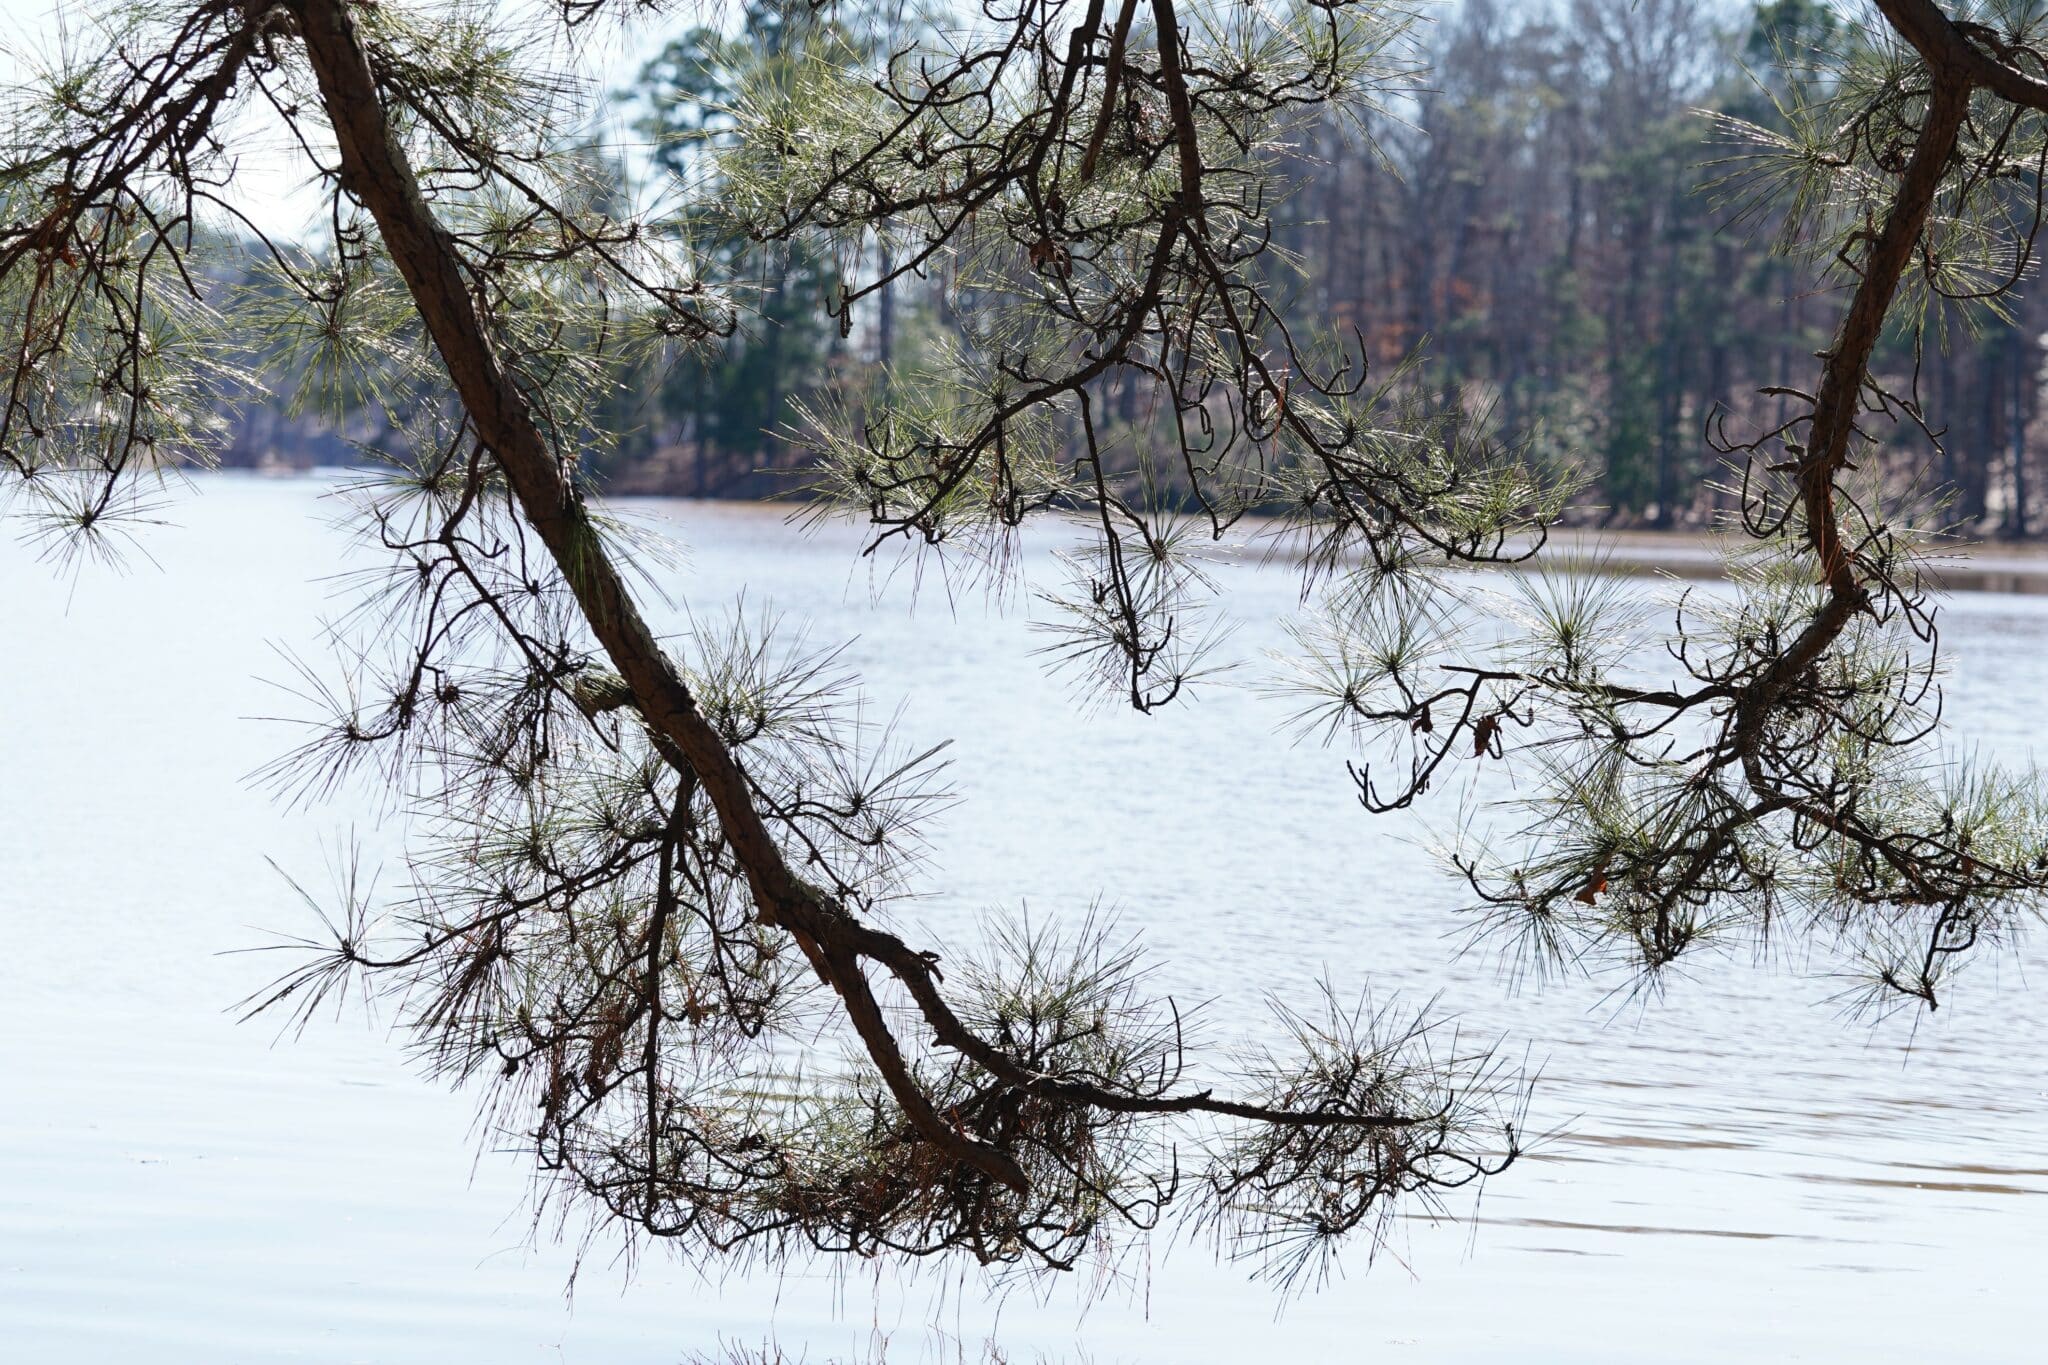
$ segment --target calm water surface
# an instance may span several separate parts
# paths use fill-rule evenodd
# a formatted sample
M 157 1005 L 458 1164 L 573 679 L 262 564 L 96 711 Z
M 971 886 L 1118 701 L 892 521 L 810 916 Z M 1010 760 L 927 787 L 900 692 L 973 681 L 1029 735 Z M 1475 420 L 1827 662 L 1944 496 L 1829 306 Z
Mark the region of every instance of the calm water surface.
M 289 1042 L 223 1012 L 273 968 L 264 958 L 220 954 L 300 921 L 266 855 L 318 882 L 338 830 L 378 836 L 370 805 L 283 813 L 241 780 L 287 738 L 250 717 L 280 712 L 272 640 L 309 645 L 340 547 L 317 481 L 204 480 L 125 571 L 57 580 L 16 543 L 0 553 L 0 1350 L 6 1361 L 672 1362 L 693 1348 L 772 1337 L 814 1362 L 890 1337 L 892 1361 L 950 1359 L 957 1339 L 1098 1362 L 2048 1359 L 2048 984 L 2023 961 L 1981 966 L 1939 1016 L 1876 1028 L 1842 1020 L 1801 962 L 1709 964 L 1650 1004 L 1617 1004 L 1602 981 L 1517 990 L 1447 935 L 1457 897 L 1417 841 L 1456 814 L 1448 802 L 1414 819 L 1370 819 L 1349 800 L 1340 756 L 1274 741 L 1283 708 L 1246 690 L 1219 689 L 1167 716 L 1082 712 L 1033 660 L 1028 608 L 893 587 L 876 602 L 852 532 L 799 537 L 773 512 L 713 505 L 642 504 L 690 550 L 670 589 L 701 614 L 745 591 L 851 647 L 872 693 L 920 739 L 952 737 L 962 803 L 938 831 L 927 901 L 904 915 L 944 939 L 1001 905 L 1072 915 L 1100 896 L 1145 933 L 1177 995 L 1214 1001 L 1214 1033 L 1256 1029 L 1264 991 L 1301 994 L 1316 972 L 1417 998 L 1436 993 L 1474 1029 L 1529 1041 L 1546 1075 L 1533 1119 L 1571 1132 L 1489 1189 L 1461 1226 L 1406 1222 L 1382 1259 L 1289 1306 L 1194 1246 L 1156 1247 L 1090 1307 L 1076 1285 L 1000 1296 L 971 1274 L 903 1280 L 871 1270 L 709 1279 L 650 1255 L 629 1278 L 608 1245 L 564 1246 L 531 1228 L 521 1163 L 480 1149 L 469 1104 L 410 1075 L 386 1023 L 353 1009 Z M 1959 737 L 2003 758 L 2026 758 L 2048 704 L 2048 599 L 1961 595 L 1946 609 Z M 1225 568 L 1239 652 L 1255 657 L 1296 598 L 1290 573 Z

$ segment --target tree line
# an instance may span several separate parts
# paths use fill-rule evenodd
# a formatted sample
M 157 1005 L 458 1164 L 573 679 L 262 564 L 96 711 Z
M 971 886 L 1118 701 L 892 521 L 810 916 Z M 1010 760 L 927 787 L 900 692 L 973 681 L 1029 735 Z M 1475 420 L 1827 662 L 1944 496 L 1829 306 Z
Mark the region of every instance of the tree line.
M 1378 370 L 1554 464 L 1577 464 L 1588 481 L 1576 515 L 1616 524 L 1665 527 L 1703 523 L 1735 504 L 1713 433 L 1782 422 L 1799 375 L 1826 344 L 1836 307 L 1802 266 L 1775 249 L 1783 214 L 1748 203 L 1740 147 L 1721 130 L 1728 117 L 1766 126 L 1828 94 L 1812 56 L 1865 38 L 1825 0 L 1777 0 L 1741 7 L 1701 0 L 1572 0 L 1546 7 L 1469 0 L 1424 32 L 1429 72 L 1412 94 L 1362 117 L 1330 113 L 1293 153 L 1300 192 L 1273 215 L 1286 260 L 1272 280 L 1290 324 L 1357 334 Z M 869 400 L 890 371 L 914 375 L 920 355 L 960 334 L 958 282 L 939 273 L 886 284 L 843 331 L 825 311 L 841 276 L 828 254 L 795 242 L 764 248 L 717 224 L 722 186 L 699 166 L 731 127 L 730 101 L 763 65 L 798 63 L 820 44 L 873 45 L 905 24 L 901 1 L 889 12 L 839 10 L 831 27 L 790 26 L 761 4 L 748 11 L 741 42 L 698 28 L 673 40 L 626 93 L 661 167 L 682 185 L 675 219 L 735 264 L 745 255 L 764 282 L 751 319 L 717 352 L 687 354 L 621 379 L 626 434 L 603 472 L 614 490 L 715 496 L 798 491 L 809 456 L 791 431 L 820 403 Z M 1906 376 L 1940 424 L 1898 443 L 1900 469 L 1932 467 L 1919 514 L 1985 534 L 2032 534 L 2043 320 L 2034 292 L 2021 287 L 1991 317 L 1937 317 L 1920 349 L 1897 327 L 1880 353 L 1882 368 Z M 1100 406 L 1136 441 L 1155 419 L 1131 380 L 1101 385 Z
M 1290 326 L 1355 337 L 1372 365 L 1430 406 L 1582 476 L 1575 519 L 1656 528 L 1707 524 L 1737 504 L 1721 447 L 1728 432 L 1767 429 L 1786 419 L 1801 371 L 1826 344 L 1835 304 L 1780 247 L 1784 210 L 1751 202 L 1740 139 L 1723 133 L 1728 119 L 1766 128 L 1829 96 L 1817 55 L 1868 38 L 1826 0 L 1568 0 L 1542 7 L 1469 0 L 1424 31 L 1428 74 L 1396 104 L 1326 116 L 1290 153 L 1298 192 L 1272 215 L 1278 252 L 1269 283 Z M 843 265 L 816 242 L 753 243 L 729 218 L 715 160 L 737 125 L 740 93 L 835 52 L 855 62 L 923 24 L 901 0 L 875 0 L 810 23 L 756 2 L 733 33 L 698 26 L 673 38 L 619 95 L 658 180 L 664 228 L 726 268 L 759 280 L 735 330 L 717 349 L 679 347 L 614 374 L 603 417 L 615 435 L 591 470 L 611 491 L 706 496 L 802 495 L 813 461 L 798 429 L 819 408 L 865 410 L 936 350 L 959 344 L 969 299 L 943 271 L 891 280 L 841 322 L 829 313 Z M 1895 325 L 1879 349 L 1879 366 L 1910 389 L 1930 418 L 1886 437 L 1887 465 L 1918 519 L 1986 536 L 2036 533 L 2044 319 L 2029 280 L 1987 314 L 1937 306 L 1924 332 Z M 228 463 L 342 463 L 389 425 L 388 414 L 358 411 L 337 427 L 247 395 L 231 407 Z M 1158 419 L 1129 377 L 1100 384 L 1099 405 L 1127 443 L 1154 439 Z M 2038 192 L 2038 175 L 2011 187 L 2021 209 Z M 619 182 L 634 174 L 618 151 L 602 171 Z
M 1385 365 L 1420 347 L 1425 381 L 1452 402 L 1487 410 L 1546 459 L 1582 461 L 1602 516 L 1658 527 L 1698 522 L 1733 505 L 1718 445 L 1723 431 L 1768 429 L 1785 420 L 1801 374 L 1827 345 L 1838 302 L 1774 246 L 1787 227 L 1784 207 L 1759 203 L 1735 121 L 1772 129 L 1831 94 L 1816 55 L 1871 39 L 1823 0 L 1777 0 L 1737 10 L 1699 0 L 1579 0 L 1547 9 L 1471 0 L 1438 31 L 1429 90 L 1372 131 L 1382 157 L 1339 127 L 1327 128 L 1288 244 L 1312 265 L 1301 308 L 1364 330 Z M 1893 441 L 1899 471 L 1922 467 L 1931 441 L 1937 448 L 1922 513 L 1987 533 L 2026 535 L 2035 528 L 2028 479 L 2041 382 L 2040 301 L 2023 285 L 1989 318 L 1936 308 L 1923 344 L 1895 324 L 1877 362 L 1915 395 L 1932 427 Z M 2040 177 L 2029 173 L 2012 190 L 2031 203 Z

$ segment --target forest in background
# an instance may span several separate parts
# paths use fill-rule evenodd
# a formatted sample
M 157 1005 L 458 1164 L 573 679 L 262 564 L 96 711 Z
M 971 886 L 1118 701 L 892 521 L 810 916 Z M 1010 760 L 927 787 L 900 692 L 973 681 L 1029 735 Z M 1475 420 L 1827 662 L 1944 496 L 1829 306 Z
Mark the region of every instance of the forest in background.
M 1782 105 L 1825 98 L 1827 78 L 1803 54 L 1859 40 L 1853 21 L 1822 0 L 1562 0 L 1551 6 L 1464 0 L 1418 30 L 1428 68 L 1413 98 L 1359 120 L 1330 116 L 1296 150 L 1302 191 L 1277 214 L 1291 327 L 1345 339 L 1409 400 L 1584 473 L 1578 520 L 1655 528 L 1705 525 L 1733 501 L 1710 433 L 1722 427 L 1742 438 L 1776 425 L 1810 375 L 1838 307 L 1812 261 L 1773 250 L 1780 224 L 1745 210 L 1740 144 L 1724 118 L 1771 128 Z M 807 451 L 791 434 L 812 410 L 870 407 L 888 385 L 917 383 L 920 356 L 958 340 L 977 306 L 940 267 L 881 291 L 844 335 L 823 307 L 839 287 L 834 261 L 801 242 L 760 247 L 722 229 L 714 156 L 736 94 L 767 72 L 871 46 L 904 29 L 905 5 L 887 11 L 838 6 L 835 19 L 793 24 L 756 4 L 734 38 L 703 28 L 680 33 L 619 96 L 653 151 L 647 172 L 670 180 L 659 220 L 725 273 L 757 281 L 743 328 L 709 356 L 685 353 L 620 376 L 604 424 L 618 438 L 593 449 L 590 473 L 609 491 L 719 497 L 800 494 Z M 1918 395 L 1928 424 L 1879 422 L 1899 480 L 1924 484 L 1920 515 L 1975 535 L 2030 536 L 2045 523 L 2038 479 L 2044 322 L 2038 291 L 2023 288 L 1998 314 L 1938 320 L 1923 354 L 1897 342 L 1878 366 Z M 235 465 L 345 463 L 384 426 L 381 414 L 360 413 L 336 432 L 259 400 L 233 403 L 224 460 Z M 1150 399 L 1136 384 L 1104 380 L 1096 410 L 1112 414 L 1126 444 L 1147 440 Z M 2040 193 L 2039 177 L 2011 187 L 2017 212 L 2028 212 Z

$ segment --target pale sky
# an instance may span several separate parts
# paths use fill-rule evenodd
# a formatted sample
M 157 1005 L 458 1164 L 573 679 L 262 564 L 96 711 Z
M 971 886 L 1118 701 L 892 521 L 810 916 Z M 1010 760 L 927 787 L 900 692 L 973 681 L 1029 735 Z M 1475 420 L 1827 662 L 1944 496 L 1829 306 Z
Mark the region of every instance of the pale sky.
M 256 105 L 234 126 L 232 144 L 239 154 L 235 177 L 241 207 L 265 234 L 286 238 L 300 236 L 318 210 L 318 197 L 307 188 L 307 169 L 299 152 L 268 123 L 274 121 L 268 109 Z M 615 24 L 598 34 L 580 40 L 579 64 L 598 88 L 609 90 L 626 85 L 667 38 L 711 12 L 731 7 L 716 0 L 679 0 L 664 14 L 623 27 Z M 13 84 L 23 72 L 15 53 L 39 54 L 56 51 L 62 33 L 82 31 L 80 17 L 95 8 L 88 0 L 0 0 L 0 84 Z M 528 8 L 535 0 L 505 0 L 506 9 Z

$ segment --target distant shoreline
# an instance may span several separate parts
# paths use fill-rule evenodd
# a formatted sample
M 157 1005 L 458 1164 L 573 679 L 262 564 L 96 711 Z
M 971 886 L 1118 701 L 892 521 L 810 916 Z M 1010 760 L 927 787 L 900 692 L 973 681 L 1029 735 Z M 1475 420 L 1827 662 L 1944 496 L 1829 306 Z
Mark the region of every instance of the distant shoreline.
M 1600 558 L 1606 567 L 1618 573 L 1661 574 L 1683 579 L 1713 581 L 1725 578 L 1715 536 L 1698 530 L 1632 530 L 1605 532 L 1568 529 L 1554 533 L 1541 559 Z M 2048 542 L 1958 541 L 1935 557 L 1933 573 L 1947 590 L 2027 594 L 2048 593 Z
M 1631 575 L 1661 575 L 1689 581 L 1719 581 L 1725 578 L 1714 534 L 1694 528 L 1601 530 L 1571 527 L 1557 529 L 1532 563 L 1598 559 L 1606 571 Z M 1935 575 L 1947 590 L 2013 594 L 2048 594 L 2048 540 L 2006 541 L 1957 541 L 1936 559 Z M 802 514 L 807 504 L 787 499 L 708 498 L 642 493 L 608 495 L 606 501 L 626 505 L 684 504 L 716 507 L 727 513 L 751 513 L 786 521 Z M 229 468 L 187 475 L 198 478 L 236 478 L 262 482 L 335 481 L 360 471 L 340 466 L 319 466 L 305 469 Z M 1255 558 L 1256 520 L 1247 519 L 1247 534 L 1215 549 L 1227 557 Z

